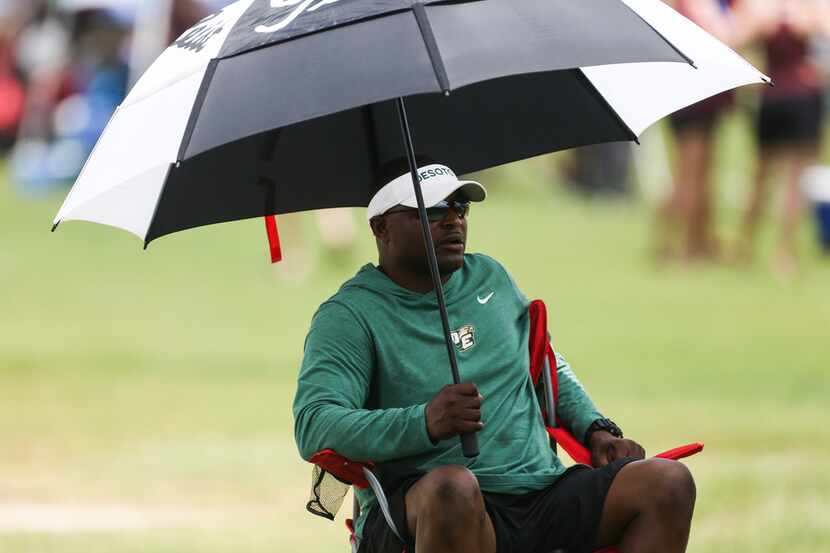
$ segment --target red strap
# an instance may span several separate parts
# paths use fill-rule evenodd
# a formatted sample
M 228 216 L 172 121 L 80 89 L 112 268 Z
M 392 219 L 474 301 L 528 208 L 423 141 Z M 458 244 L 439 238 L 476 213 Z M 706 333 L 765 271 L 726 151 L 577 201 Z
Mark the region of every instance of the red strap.
M 281 261 L 282 257 L 280 241 L 277 227 L 274 214 L 265 216 L 265 221 L 269 244 L 270 254 L 272 264 Z

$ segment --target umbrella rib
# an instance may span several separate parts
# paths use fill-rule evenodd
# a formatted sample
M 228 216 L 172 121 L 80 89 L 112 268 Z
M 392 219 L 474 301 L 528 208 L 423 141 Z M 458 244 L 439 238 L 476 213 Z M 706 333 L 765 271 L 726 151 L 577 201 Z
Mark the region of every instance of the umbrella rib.
M 200 113 L 207 95 L 208 89 L 214 75 L 219 60 L 215 58 L 210 60 L 206 68 L 204 77 L 195 98 L 193 107 L 191 111 L 174 165 L 172 164 L 169 168 L 155 205 L 153 211 L 144 239 L 144 250 L 146 250 L 150 242 L 153 238 L 152 233 L 159 207 L 164 197 L 168 183 L 171 177 L 170 173 L 179 166 L 185 155 L 189 146 Z
M 621 116 L 617 112 L 604 96 L 599 92 L 581 68 L 576 68 L 578 79 L 581 83 L 614 117 L 618 124 L 629 134 L 629 139 L 635 142 L 639 145 L 639 140 L 637 134 L 632 130 Z
M 644 17 L 625 2 L 622 2 L 628 10 L 629 10 L 645 24 L 669 46 L 691 66 L 696 69 L 698 68 L 694 61 L 690 58 L 681 50 L 669 40 L 659 31 L 652 26 Z
M 180 147 L 176 160 L 178 162 L 183 160 L 188 148 L 197 122 L 218 63 L 218 59 L 215 58 L 210 60 L 206 69 L 205 74 L 195 99 Z
M 438 48 L 437 43 L 424 6 L 423 2 L 415 2 L 412 7 L 416 20 L 420 30 L 437 79 L 441 90 L 446 94 L 450 92 L 450 87 L 446 69 Z
M 171 175 L 174 169 L 174 165 L 170 164 L 165 174 L 165 178 L 160 191 L 153 210 L 153 213 L 149 222 L 144 238 L 143 250 L 147 250 L 149 243 L 156 237 L 152 237 L 151 233 L 155 224 L 157 214 L 167 186 L 172 176 Z
M 123 105 L 119 105 L 111 115 L 104 129 L 95 144 L 87 159 L 85 160 L 77 179 L 78 181 L 83 174 L 90 160 L 93 156 L 101 143 L 107 128 L 114 119 Z M 76 188 L 73 184 L 59 211 L 59 215 L 63 211 L 64 207 L 68 204 Z M 52 231 L 54 234 L 62 220 L 53 221 Z

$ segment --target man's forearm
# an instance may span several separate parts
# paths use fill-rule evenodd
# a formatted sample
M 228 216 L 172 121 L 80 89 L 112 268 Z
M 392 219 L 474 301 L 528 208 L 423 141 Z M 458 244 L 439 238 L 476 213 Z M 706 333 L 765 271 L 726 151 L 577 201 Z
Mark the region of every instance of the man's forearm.
M 349 408 L 327 402 L 313 402 L 301 408 L 295 418 L 295 438 L 302 457 L 307 460 L 315 453 L 323 449 L 332 449 L 348 458 L 358 461 L 370 461 L 380 462 L 417 455 L 435 447 L 428 438 L 423 404 L 402 408 L 369 410 Z
M 559 391 L 557 406 L 557 413 L 564 424 L 578 440 L 582 440 L 588 427 L 597 419 L 604 417 L 597 409 L 566 361 L 561 356 L 557 355 L 557 374 Z

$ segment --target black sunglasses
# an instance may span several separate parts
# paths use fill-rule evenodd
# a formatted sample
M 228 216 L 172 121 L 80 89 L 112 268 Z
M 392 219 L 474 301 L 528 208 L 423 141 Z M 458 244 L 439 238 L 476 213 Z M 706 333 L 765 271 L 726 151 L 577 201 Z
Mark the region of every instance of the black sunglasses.
M 447 216 L 451 208 L 459 218 L 464 219 L 468 216 L 470 209 L 470 201 L 448 201 L 444 200 L 431 207 L 426 208 L 427 218 L 429 222 L 439 222 L 444 220 Z M 417 212 L 417 209 L 404 206 L 400 206 L 387 210 L 384 214 L 411 212 Z

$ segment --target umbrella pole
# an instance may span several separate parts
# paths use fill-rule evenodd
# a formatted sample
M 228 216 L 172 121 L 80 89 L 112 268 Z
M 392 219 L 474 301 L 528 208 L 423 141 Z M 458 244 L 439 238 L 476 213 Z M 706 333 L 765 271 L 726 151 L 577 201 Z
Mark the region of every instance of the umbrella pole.
M 434 287 L 444 333 L 444 337 L 454 384 L 461 383 L 454 346 L 452 342 L 443 289 L 436 255 L 427 217 L 423 196 L 418 176 L 415 153 L 403 98 L 400 97 L 396 99 L 400 125 L 416 198 L 423 237 L 432 280 Z M 460 435 L 464 457 L 476 457 L 479 452 L 477 436 L 473 433 Z

